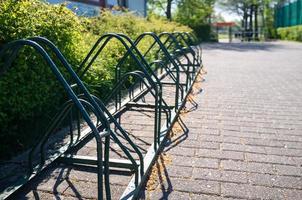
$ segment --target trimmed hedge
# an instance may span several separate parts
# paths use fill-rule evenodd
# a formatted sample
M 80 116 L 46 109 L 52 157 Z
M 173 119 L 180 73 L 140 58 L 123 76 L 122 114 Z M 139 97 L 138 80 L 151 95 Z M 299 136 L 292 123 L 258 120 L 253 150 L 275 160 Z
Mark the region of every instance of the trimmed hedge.
M 126 34 L 134 39 L 137 36 L 142 32 L 151 31 L 158 33 L 164 31 L 192 31 L 190 28 L 174 23 L 152 18 L 147 20 L 129 14 L 117 15 L 113 15 L 109 12 L 103 12 L 100 17 L 88 18 L 79 17 L 62 5 L 52 5 L 36 0 L 4 0 L 0 2 L 0 48 L 4 44 L 17 39 L 28 38 L 34 36 L 42 36 L 47 38 L 54 42 L 63 53 L 72 66 L 76 69 L 96 41 L 103 33 L 110 32 L 121 32 Z M 10 70 L 11 71 L 0 78 L 0 160 L 13 156 L 15 154 L 28 148 L 43 131 L 51 118 L 66 98 L 62 89 L 58 84 L 50 70 L 45 64 L 41 57 L 34 52 L 29 48 L 24 48 Z M 114 67 L 117 63 L 117 59 L 121 57 L 125 51 L 119 43 L 112 41 L 109 47 L 105 48 L 105 53 L 100 56 L 94 66 L 85 74 L 84 80 L 87 84 L 92 85 L 98 84 L 100 95 L 105 94 L 112 88 L 114 75 Z M 140 47 L 143 50 L 151 41 L 146 39 Z M 134 69 L 130 61 L 124 66 L 126 70 Z
M 62 102 L 63 96 L 54 77 L 39 55 L 37 55 L 30 47 L 22 50 L 9 73 L 5 74 L 0 80 L 0 155 L 8 156 L 15 151 L 20 151 L 30 145 L 38 135 L 39 130 L 43 129 L 56 107 Z M 81 33 L 84 28 L 78 18 L 63 5 L 57 6 L 50 6 L 37 0 L 27 1 L 22 1 L 9 0 L 0 2 L 0 45 L 14 40 L 36 36 L 45 36 L 55 43 L 62 51 L 68 60 L 75 66 L 79 63 L 82 58 L 82 53 L 79 46 L 83 40 L 83 36 Z
M 286 27 L 278 28 L 277 31 L 279 38 L 283 40 L 287 40 L 300 41 L 302 42 L 302 25 L 297 25 L 299 26 Z
M 209 24 L 198 24 L 196 25 L 191 25 L 191 27 L 194 31 L 194 32 L 200 41 L 205 42 L 218 42 L 218 37 L 217 33 L 213 31 L 211 25 Z

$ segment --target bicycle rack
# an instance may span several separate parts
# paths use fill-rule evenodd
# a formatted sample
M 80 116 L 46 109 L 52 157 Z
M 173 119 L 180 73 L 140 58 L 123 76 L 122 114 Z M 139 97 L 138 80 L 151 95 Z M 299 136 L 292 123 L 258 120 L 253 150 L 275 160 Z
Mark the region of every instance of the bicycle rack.
M 196 58 L 202 65 L 201 59 L 202 49 L 197 38 L 191 33 L 185 32 L 180 33 L 183 34 L 184 38 L 186 38 L 187 44 L 189 46 L 193 49 L 196 54 L 197 52 L 196 56 Z
M 121 70 L 123 64 L 127 56 L 130 56 L 136 63 L 144 79 L 146 79 L 151 88 L 154 90 L 155 104 L 153 105 L 144 105 L 133 102 L 139 98 L 149 92 L 148 87 L 143 88 L 144 90 L 140 91 L 137 96 L 132 95 L 133 98 L 128 99 L 128 102 L 122 102 L 121 93 L 116 86 L 112 94 L 108 95 L 106 99 L 109 97 L 115 97 L 115 109 L 114 109 L 116 113 L 125 111 L 125 107 L 126 108 L 130 106 L 138 106 L 142 107 L 145 106 L 150 108 L 154 108 L 155 113 L 154 134 L 154 148 L 156 149 L 159 142 L 158 137 L 159 139 L 160 132 L 159 127 L 160 129 L 161 110 L 170 108 L 162 98 L 162 87 L 157 77 L 152 69 L 141 55 L 137 48 L 132 46 L 132 42 L 127 36 L 120 34 L 109 33 L 100 37 L 100 38 L 92 48 L 84 60 L 81 64 L 79 69 L 80 77 L 82 77 L 92 65 L 102 51 L 106 46 L 110 40 L 115 40 L 120 42 L 127 51 L 124 57 L 120 59 L 120 62 L 116 65 L 115 70 L 115 77 L 116 83 L 120 83 L 122 79 Z M 130 42 L 130 45 L 126 44 Z M 131 93 L 134 94 L 133 90 Z M 87 61 L 89 63 L 86 65 Z M 84 70 L 81 72 L 82 68 Z
M 176 121 L 185 102 L 187 96 L 190 92 L 198 70 L 202 68 L 200 50 L 191 46 L 195 40 L 189 33 L 164 33 L 157 35 L 153 33 L 144 33 L 133 41 L 125 35 L 121 34 L 108 33 L 100 37 L 81 64 L 76 73 L 57 47 L 47 39 L 40 37 L 35 37 L 24 40 L 19 40 L 5 45 L 0 52 L 0 61 L 5 56 L 9 55 L 3 71 L 7 71 L 18 54 L 19 49 L 29 46 L 35 49 L 44 59 L 67 94 L 67 100 L 54 117 L 45 132 L 27 155 L 27 171 L 17 184 L 8 183 L 6 189 L 0 194 L 0 198 L 6 198 L 43 171 L 55 163 L 63 163 L 73 165 L 93 165 L 97 167 L 98 185 L 98 199 L 111 199 L 110 182 L 109 176 L 111 167 L 129 170 L 134 175 L 120 199 L 130 199 L 137 198 L 140 189 L 146 180 L 149 171 L 163 145 L 168 133 Z M 109 43 L 114 40 L 121 44 L 126 52 L 119 60 L 115 68 L 115 83 L 110 93 L 106 97 L 104 101 L 101 100 L 100 94 L 85 84 L 81 80 Z M 141 109 L 154 113 L 153 134 L 153 144 L 149 146 L 144 157 L 140 149 L 123 126 L 121 116 L 132 109 Z M 70 139 L 54 153 L 46 149 L 50 146 L 48 143 L 64 121 L 68 121 L 65 133 Z M 94 138 L 96 142 L 96 158 L 76 155 L 78 151 Z M 171 85 L 175 86 L 173 105 L 169 105 L 163 96 L 164 85 Z M 110 154 L 111 142 L 116 143 L 127 159 L 111 159 Z M 143 39 L 148 37 L 152 38 L 154 42 L 143 54 L 138 47 Z M 123 69 L 129 58 L 135 63 L 136 68 L 129 71 Z M 157 59 L 147 62 L 148 54 L 152 51 L 156 51 Z M 186 78 L 185 83 L 180 82 L 182 77 Z M 151 99 L 153 103 L 145 103 Z M 185 59 L 185 65 L 181 59 Z M 83 128 L 83 123 L 87 124 Z M 0 78 L 3 73 L 0 72 Z
M 15 173 L 15 169 L 13 169 L 11 176 L 1 177 L 1 181 L 5 181 L 5 187 L 1 194 L 1 199 L 7 198 L 10 195 L 43 171 L 49 165 L 45 164 L 45 159 L 46 153 L 43 148 L 50 134 L 59 127 L 63 120 L 70 112 L 72 108 L 76 108 L 79 115 L 81 115 L 83 119 L 87 124 L 90 135 L 96 140 L 97 148 L 97 157 L 98 179 L 99 182 L 103 182 L 103 170 L 105 174 L 108 170 L 108 157 L 102 158 L 102 149 L 103 147 L 102 140 L 105 139 L 105 155 L 107 147 L 109 144 L 109 135 L 111 134 L 111 130 L 101 109 L 97 105 L 94 99 L 90 95 L 88 91 L 75 73 L 57 49 L 53 49 L 65 68 L 71 76 L 74 83 L 83 94 L 83 96 L 88 99 L 86 100 L 78 98 L 75 92 L 55 63 L 45 49 L 36 42 L 31 40 L 18 40 L 5 45 L 0 52 L 0 57 L 2 60 L 4 56 L 8 57 L 9 59 L 5 61 L 5 65 L 1 71 L 1 77 L 8 71 L 21 48 L 30 47 L 34 49 L 43 59 L 47 64 L 58 81 L 62 86 L 70 99 L 63 106 L 63 107 L 55 116 L 51 121 L 44 134 L 26 156 L 27 163 L 26 161 L 27 169 L 16 177 L 14 177 Z M 61 156 L 66 149 L 66 147 L 62 147 L 58 152 L 53 154 L 48 159 L 51 163 Z M 99 122 L 95 123 L 90 118 L 89 113 L 93 113 L 97 118 Z M 99 196 L 103 196 L 103 187 L 102 184 L 98 190 Z M 39 161 L 37 163 L 32 160 L 38 156 Z M 83 140 L 83 138 L 78 137 L 78 142 Z M 105 182 L 108 182 L 108 177 L 105 177 Z M 71 141 L 69 147 L 73 145 L 73 141 Z M 108 191 L 108 186 L 106 186 L 106 191 Z M 69 133 L 73 135 L 73 131 Z M 37 154 L 37 150 L 41 150 Z M 80 127 L 77 128 L 79 132 Z M 101 126 L 98 124 L 101 122 Z
M 197 66 L 201 66 L 201 56 L 199 54 L 201 49 L 198 48 L 198 45 L 196 49 L 197 53 L 197 56 L 194 49 L 192 49 L 196 47 L 190 45 L 194 44 L 194 43 L 189 34 L 185 32 L 173 32 L 172 34 L 174 35 L 177 40 L 178 38 L 179 43 L 183 44 L 184 47 L 183 48 L 185 52 L 187 51 L 191 53 L 193 56 L 193 65 L 199 67 Z
M 196 60 L 193 54 L 185 49 L 173 34 L 165 32 L 161 32 L 158 36 L 161 40 L 165 40 L 163 42 L 167 49 L 171 49 L 171 53 L 173 57 L 181 68 L 183 70 L 179 71 L 186 74 L 186 91 L 188 91 L 188 89 L 192 83 L 193 78 L 194 80 L 194 74 L 196 73 L 196 69 L 200 66 L 197 63 L 197 65 L 193 63 L 192 62 L 189 57 L 190 56 L 192 57 L 194 62 Z M 193 70 L 189 69 L 193 67 Z M 190 54 L 192 55 L 187 55 Z
M 160 40 L 157 35 L 151 32 L 146 32 L 137 37 L 133 44 L 137 49 L 139 47 L 138 46 L 143 40 L 144 39 L 148 37 L 154 40 L 153 42 L 155 42 L 143 53 L 144 52 L 140 52 L 145 59 L 147 55 L 151 50 L 157 43 L 158 49 L 158 50 L 162 52 L 165 56 L 162 58 L 157 57 L 157 59 L 148 64 L 150 68 L 153 65 L 157 65 L 162 68 L 161 69 L 162 74 L 161 72 L 159 79 L 162 85 L 166 84 L 170 84 L 166 82 L 161 81 L 167 76 L 169 76 L 172 80 L 172 84 L 175 85 L 175 95 L 174 106 L 177 111 L 178 107 L 178 104 L 183 100 L 184 92 L 183 86 L 180 82 L 179 72 L 179 68 L 177 64 Z M 169 62 L 172 64 L 176 71 L 176 74 L 174 75 L 169 66 Z M 121 61 L 122 64 L 123 62 L 128 55 L 126 54 L 125 54 Z M 179 92 L 181 92 L 181 96 L 179 101 Z

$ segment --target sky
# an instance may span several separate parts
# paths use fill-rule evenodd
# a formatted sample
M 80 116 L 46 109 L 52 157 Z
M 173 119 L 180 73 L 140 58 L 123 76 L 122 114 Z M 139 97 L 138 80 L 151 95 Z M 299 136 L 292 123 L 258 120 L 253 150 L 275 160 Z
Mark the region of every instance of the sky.
M 231 12 L 221 8 L 221 7 L 216 4 L 215 5 L 214 9 L 216 14 L 220 14 L 219 13 L 224 17 L 227 22 L 235 21 L 236 20 L 240 20 L 240 16 L 239 16 L 235 13 L 231 13 Z

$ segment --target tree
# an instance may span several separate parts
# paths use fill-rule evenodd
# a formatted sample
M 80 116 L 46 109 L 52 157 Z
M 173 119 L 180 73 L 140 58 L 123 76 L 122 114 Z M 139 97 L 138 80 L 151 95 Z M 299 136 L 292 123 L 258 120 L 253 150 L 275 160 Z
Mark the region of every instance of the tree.
M 155 12 L 158 11 L 161 15 L 161 13 L 165 13 L 167 19 L 171 21 L 172 19 L 172 10 L 173 4 L 177 4 L 178 0 L 150 0 L 148 1 L 151 12 Z
M 176 21 L 190 26 L 200 24 L 206 24 L 208 23 L 212 13 L 213 13 L 213 9 L 215 1 L 216 0 L 181 0 L 178 5 L 176 15 L 175 14 Z
M 203 41 L 208 41 L 212 40 L 216 41 L 217 35 L 215 35 L 212 31 L 210 23 L 210 20 L 214 10 L 214 6 L 215 0 L 182 0 L 178 3 L 177 10 L 175 16 L 175 20 L 183 24 L 187 25 L 193 29 L 199 39 Z
M 204 11 L 202 12 L 207 11 L 207 14 L 212 13 L 215 0 L 149 0 L 148 3 L 150 12 L 153 13 L 158 13 L 162 15 L 164 13 L 167 19 L 171 21 L 172 19 L 173 13 L 173 9 L 176 8 L 178 9 L 176 10 L 181 12 L 184 11 L 187 13 L 191 12 L 190 11 L 194 12 L 194 16 L 195 14 L 202 16 L 204 15 L 200 13 L 199 14 L 195 12 Z M 176 13 L 176 17 L 179 16 Z
M 254 34 L 255 38 L 258 38 L 258 18 L 262 17 L 262 25 L 266 32 L 268 37 L 272 37 L 273 35 L 274 30 L 273 23 L 273 8 L 272 6 L 278 1 L 276 0 L 219 0 L 219 4 L 227 9 L 232 12 L 236 12 L 238 15 L 242 16 L 242 28 L 244 32 L 254 31 L 255 35 Z M 254 24 L 254 29 L 253 27 Z

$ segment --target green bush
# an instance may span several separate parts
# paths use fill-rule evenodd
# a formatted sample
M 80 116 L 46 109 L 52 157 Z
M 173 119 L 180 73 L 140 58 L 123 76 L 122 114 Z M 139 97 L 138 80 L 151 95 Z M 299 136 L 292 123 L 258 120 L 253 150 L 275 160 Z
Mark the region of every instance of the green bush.
M 211 25 L 207 24 L 194 24 L 196 25 L 192 25 L 191 27 L 194 31 L 196 35 L 200 41 L 204 41 L 217 42 L 218 40 L 218 35 L 214 32 L 213 31 Z
M 34 36 L 42 36 L 47 38 L 55 43 L 75 69 L 76 69 L 97 39 L 103 34 L 109 32 L 121 32 L 126 34 L 133 39 L 143 32 L 150 31 L 158 33 L 164 31 L 192 31 L 188 27 L 162 20 L 152 18 L 147 20 L 128 14 L 122 15 L 113 15 L 109 12 L 103 12 L 101 16 L 92 18 L 85 18 L 77 16 L 63 5 L 54 6 L 37 0 L 2 0 L 0 3 L 0 48 L 4 44 L 17 39 L 33 37 Z M 42 58 L 29 48 L 25 48 L 21 52 L 9 72 L 0 77 L 0 159 L 9 157 L 17 152 L 25 150 L 42 133 L 50 119 L 56 111 L 56 108 L 61 105 L 65 98 L 64 93 Z M 88 85 L 98 85 L 99 89 L 100 95 L 107 94 L 112 87 L 114 80 L 114 67 L 125 51 L 121 45 L 116 41 L 112 41 L 90 70 L 87 72 L 83 78 Z M 152 41 L 149 39 L 143 41 L 139 49 L 144 50 Z M 124 67 L 126 71 L 134 69 L 130 60 Z
M 299 26 L 285 27 L 279 28 L 277 29 L 278 37 L 283 40 L 302 41 L 302 25 L 297 25 Z
M 46 128 L 44 122 L 48 121 L 45 116 L 51 115 L 54 108 L 60 104 L 63 96 L 53 75 L 39 55 L 29 48 L 26 48 L 21 50 L 17 60 L 13 63 L 13 68 L 0 79 L 0 139 L 1 143 L 0 148 L 0 152 L 12 152 L 11 149 L 20 150 L 32 143 L 26 138 L 30 137 L 34 140 L 38 131 L 35 130 Z M 69 10 L 64 5 L 56 6 L 50 6 L 37 0 L 24 1 L 8 0 L 0 2 L 0 45 L 14 40 L 36 36 L 41 36 L 46 37 L 55 43 L 62 51 L 68 60 L 75 66 L 77 65 L 82 58 L 82 54 L 80 46 L 83 39 L 81 32 L 83 28 L 78 18 Z M 25 130 L 31 130 L 30 132 Z

